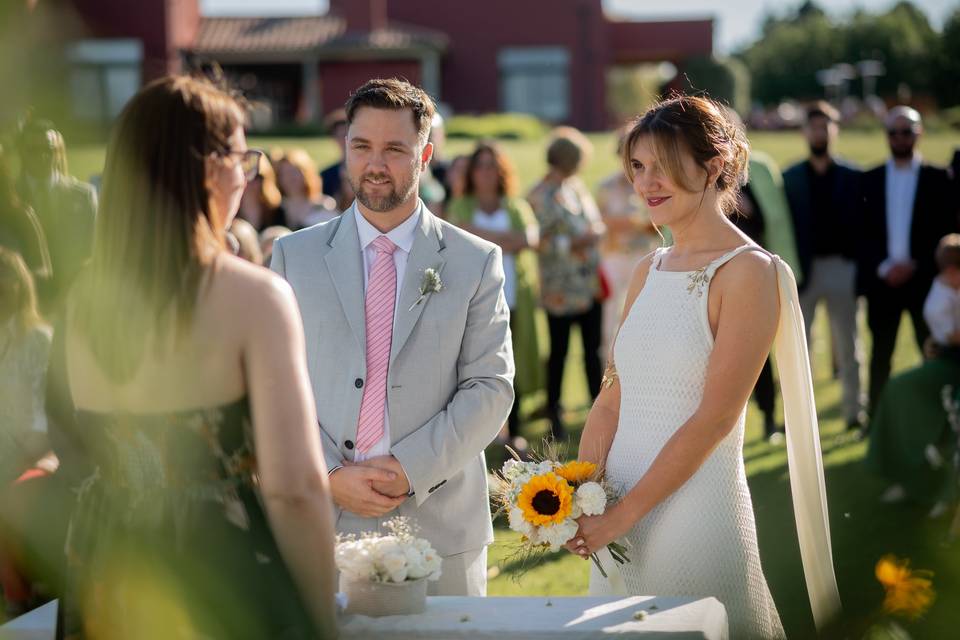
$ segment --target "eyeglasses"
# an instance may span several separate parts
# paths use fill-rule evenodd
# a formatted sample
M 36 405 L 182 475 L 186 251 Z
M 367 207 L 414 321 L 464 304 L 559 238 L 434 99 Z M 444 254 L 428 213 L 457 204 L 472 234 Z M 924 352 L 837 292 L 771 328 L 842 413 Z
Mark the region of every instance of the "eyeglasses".
M 909 128 L 903 129 L 892 128 L 887 130 L 888 136 L 893 137 L 913 137 L 917 133 L 912 129 Z
M 245 151 L 231 151 L 222 155 L 239 158 L 240 165 L 243 170 L 245 179 L 249 182 L 255 180 L 259 175 L 259 168 L 260 160 L 264 153 L 262 150 L 254 149 L 249 149 Z

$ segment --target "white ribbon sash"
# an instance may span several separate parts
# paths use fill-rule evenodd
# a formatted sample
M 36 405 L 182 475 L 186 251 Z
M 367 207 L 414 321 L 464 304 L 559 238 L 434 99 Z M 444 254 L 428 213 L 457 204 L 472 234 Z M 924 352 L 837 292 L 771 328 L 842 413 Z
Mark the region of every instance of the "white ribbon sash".
M 620 563 L 614 560 L 607 546 L 602 546 L 604 547 L 596 552 L 597 557 L 604 571 L 607 575 L 607 580 L 613 595 L 624 596 L 628 595 L 623 577 L 619 567 Z
M 790 484 L 803 569 L 814 620 L 818 629 L 822 629 L 841 613 L 841 605 L 834 570 L 818 423 L 804 321 L 800 307 L 795 279 L 789 266 L 778 257 L 773 256 L 777 266 L 780 302 L 780 319 L 774 347 L 783 401 Z

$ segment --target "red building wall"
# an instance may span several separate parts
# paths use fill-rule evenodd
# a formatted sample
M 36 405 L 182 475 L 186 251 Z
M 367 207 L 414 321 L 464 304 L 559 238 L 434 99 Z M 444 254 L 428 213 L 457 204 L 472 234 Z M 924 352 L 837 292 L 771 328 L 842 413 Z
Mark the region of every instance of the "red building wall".
M 421 84 L 421 63 L 416 60 L 387 61 L 360 61 L 324 62 L 320 64 L 319 75 L 322 109 L 322 113 L 329 113 L 335 109 L 343 107 L 351 92 L 371 78 L 382 77 L 402 77 L 415 84 Z
M 71 0 L 91 38 L 131 38 L 140 40 L 144 48 L 143 72 L 145 81 L 179 70 L 180 60 L 178 48 L 187 46 L 192 43 L 199 25 L 199 9 L 197 0 L 158 0 L 146 1 L 116 0 Z
M 570 123 L 585 129 L 600 129 L 607 125 L 605 98 L 605 73 L 611 55 L 606 39 L 606 23 L 600 0 L 484 0 L 480 2 L 455 2 L 448 0 L 390 0 L 387 4 L 388 20 L 430 28 L 447 33 L 450 46 L 442 62 L 442 100 L 463 111 L 497 111 L 501 105 L 497 55 L 500 48 L 514 46 L 565 46 L 570 54 Z

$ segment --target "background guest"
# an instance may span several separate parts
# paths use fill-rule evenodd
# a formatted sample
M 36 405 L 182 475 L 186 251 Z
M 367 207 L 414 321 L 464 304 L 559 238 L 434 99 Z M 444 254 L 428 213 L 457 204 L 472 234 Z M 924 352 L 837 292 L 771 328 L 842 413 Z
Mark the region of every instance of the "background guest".
M 269 265 L 273 250 L 273 246 L 275 241 L 280 238 L 293 232 L 286 227 L 277 225 L 266 228 L 261 232 L 259 237 L 261 253 L 263 257 L 262 264 Z
M 277 223 L 280 216 L 280 208 L 282 196 L 276 182 L 276 175 L 269 159 L 264 154 L 259 160 L 258 174 L 253 180 L 249 181 L 243 193 L 237 218 L 249 222 L 258 232 Z
M 132 98 L 118 118 L 108 146 L 94 256 L 68 297 L 62 328 L 55 333 L 50 378 L 60 443 L 70 442 L 94 472 L 82 481 L 69 526 L 66 585 L 60 604 L 66 637 L 137 637 L 144 628 L 159 636 L 245 638 L 334 636 L 333 511 L 303 350 L 303 330 L 290 289 L 270 273 L 224 251 L 224 232 L 236 213 L 246 180 L 256 175 L 259 152 L 248 149 L 242 127 L 246 113 L 231 95 L 202 80 L 167 76 L 149 84 Z
M 579 130 L 563 126 L 555 131 L 546 153 L 548 172 L 527 196 L 540 225 L 541 236 L 539 248 L 542 304 L 547 314 L 550 336 L 547 409 L 554 436 L 561 437 L 564 431 L 561 419 L 560 394 L 571 328 L 575 323 L 579 326 L 583 343 L 584 361 L 591 398 L 599 392 L 602 373 L 600 354 L 602 327 L 602 312 L 599 244 L 603 236 L 604 228 L 596 203 L 578 176 L 592 145 Z
M 347 182 L 344 178 L 346 133 L 348 128 L 345 109 L 339 108 L 327 115 L 324 119 L 325 127 L 331 138 L 336 144 L 340 153 L 338 161 L 324 168 L 320 174 L 323 193 L 335 199 L 337 211 L 342 211 L 349 207 L 353 200 L 352 193 L 346 194 L 343 189 Z
M 603 353 L 609 353 L 616 333 L 627 291 L 633 272 L 640 258 L 659 246 L 663 238 L 650 220 L 645 204 L 636 194 L 621 168 L 600 183 L 597 189 L 597 202 L 606 232 L 601 248 L 603 272 L 608 279 L 610 294 L 603 306 Z M 616 152 L 619 159 L 626 131 L 620 131 L 618 137 Z
M 322 193 L 322 184 L 314 163 L 304 149 L 292 149 L 285 152 L 275 163 L 278 183 L 282 197 L 280 214 L 275 221 L 294 230 L 305 228 L 335 218 L 339 213 L 335 199 Z
M 943 513 L 949 500 L 955 497 L 955 482 L 949 482 L 945 461 L 937 462 L 937 447 L 946 435 L 952 436 L 942 398 L 944 386 L 957 384 L 960 379 L 960 234 L 950 234 L 941 239 L 936 252 L 936 262 L 940 270 L 925 301 L 924 316 L 936 345 L 932 350 L 933 356 L 918 367 L 891 378 L 882 391 L 874 414 L 871 419 L 870 441 L 866 462 L 870 469 L 893 483 L 880 498 L 885 502 L 896 502 L 908 497 L 931 507 L 930 515 L 935 518 Z
M 452 200 L 465 195 L 466 175 L 470 156 L 461 154 L 454 157 L 451 161 L 446 174 L 445 188 L 447 192 L 448 200 Z
M 20 199 L 34 211 L 46 237 L 52 269 L 50 288 L 41 297 L 41 306 L 46 313 L 57 311 L 74 278 L 91 253 L 96 212 L 96 194 L 92 187 L 68 175 L 64 137 L 47 121 L 28 121 L 20 131 L 17 146 L 20 157 L 21 170 L 17 188 Z
M 864 217 L 856 244 L 860 249 L 857 269 L 858 291 L 866 297 L 868 325 L 873 338 L 870 368 L 870 406 L 875 408 L 888 377 L 900 322 L 904 311 L 910 314 L 918 347 L 922 349 L 929 332 L 923 316 L 923 304 L 937 271 L 934 255 L 940 238 L 956 229 L 957 222 L 951 199 L 951 188 L 946 171 L 925 163 L 915 148 L 923 131 L 920 114 L 910 107 L 898 106 L 890 111 L 885 121 L 891 157 L 885 163 L 867 172 L 863 178 Z
M 539 235 L 537 223 L 529 204 L 517 195 L 517 177 L 513 165 L 501 150 L 492 143 L 481 142 L 469 157 L 465 176 L 464 195 L 451 201 L 448 212 L 449 221 L 480 237 L 498 244 L 503 251 L 504 293 L 511 312 L 511 331 L 516 372 L 514 380 L 515 399 L 507 424 L 507 431 L 515 449 L 522 450 L 527 447 L 519 431 L 520 398 L 542 388 L 542 366 L 535 318 L 537 257 L 530 249 L 536 249 Z
M 4 247 L 20 254 L 29 269 L 37 289 L 44 285 L 52 270 L 46 239 L 39 220 L 32 210 L 22 203 L 14 187 L 6 154 L 0 147 L 0 247 Z
M 861 171 L 833 156 L 832 149 L 839 132 L 839 115 L 831 105 L 821 100 L 807 108 L 803 132 L 809 151 L 808 159 L 787 169 L 783 177 L 784 185 L 792 216 L 801 273 L 797 275 L 801 307 L 805 321 L 808 343 L 817 306 L 822 300 L 826 304 L 842 387 L 843 414 L 848 428 L 855 429 L 862 427 L 859 342 L 857 334 L 856 263 L 855 247 L 860 243 L 856 217 L 861 201 Z
M 25 263 L 18 254 L 0 246 L 0 408 L 0 550 L 0 584 L 9 614 L 17 614 L 28 610 L 43 589 L 38 584 L 55 582 L 36 560 L 45 556 L 46 564 L 56 563 L 57 555 L 35 535 L 44 529 L 33 525 L 54 503 L 30 499 L 38 497 L 31 486 L 24 489 L 29 476 L 46 475 L 47 471 L 29 472 L 49 450 L 46 413 L 44 407 L 46 373 L 51 339 L 50 329 L 41 321 L 32 279 Z M 52 553 L 37 553 L 41 548 Z
M 801 273 L 790 218 L 789 207 L 785 195 L 780 171 L 773 159 L 759 151 L 751 150 L 748 166 L 748 182 L 741 190 L 737 203 L 737 215 L 730 216 L 736 226 L 758 244 L 781 257 L 797 274 Z M 778 427 L 775 417 L 776 393 L 771 360 L 768 356 L 762 368 L 753 392 L 754 399 L 763 416 L 765 436 L 773 443 L 781 443 L 785 434 Z M 730 110 L 727 115 L 734 122 L 739 122 L 739 117 Z

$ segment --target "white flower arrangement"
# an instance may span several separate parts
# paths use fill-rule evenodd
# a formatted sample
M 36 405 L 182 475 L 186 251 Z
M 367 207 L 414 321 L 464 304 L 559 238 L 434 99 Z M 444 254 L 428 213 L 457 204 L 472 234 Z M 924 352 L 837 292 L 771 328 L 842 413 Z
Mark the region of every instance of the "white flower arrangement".
M 441 557 L 426 539 L 416 537 L 414 529 L 407 518 L 397 517 L 386 522 L 385 526 L 390 533 L 386 535 L 367 533 L 360 536 L 339 536 L 335 551 L 335 562 L 338 569 L 347 577 L 354 580 L 382 583 L 401 583 L 425 578 L 431 581 L 439 580 L 441 572 Z

